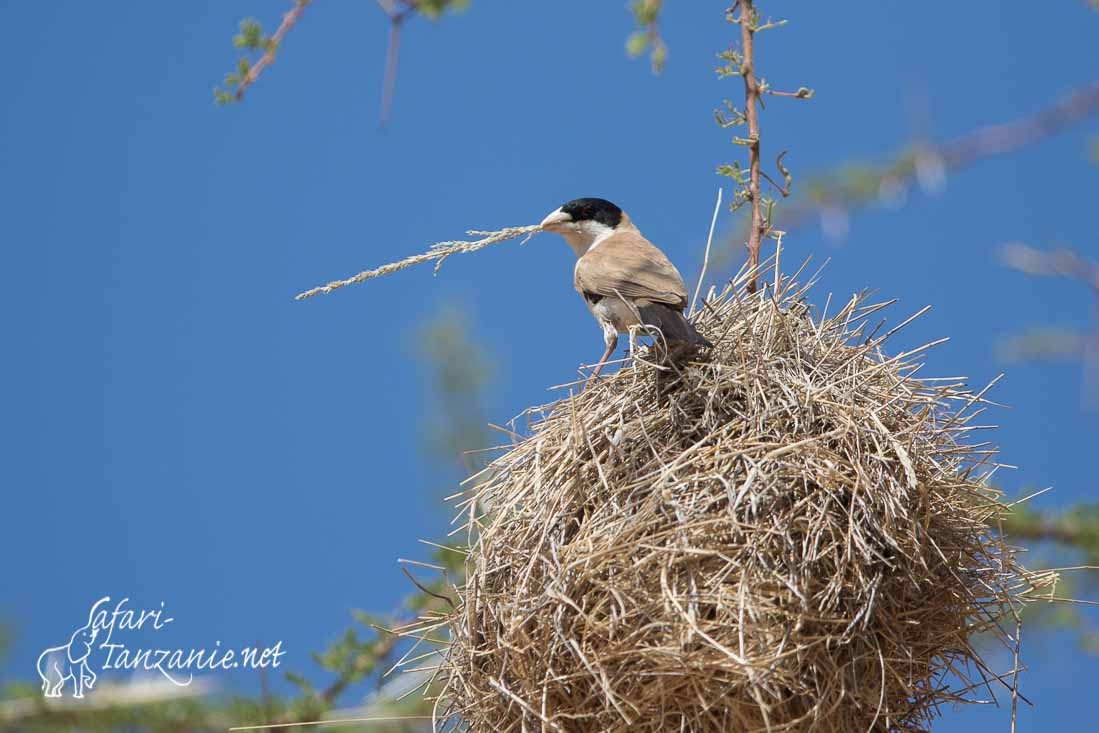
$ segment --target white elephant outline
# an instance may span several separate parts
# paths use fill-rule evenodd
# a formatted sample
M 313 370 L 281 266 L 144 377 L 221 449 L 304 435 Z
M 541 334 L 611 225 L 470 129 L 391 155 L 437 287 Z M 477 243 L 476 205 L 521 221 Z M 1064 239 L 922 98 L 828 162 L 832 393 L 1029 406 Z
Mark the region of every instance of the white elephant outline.
M 67 680 L 73 679 L 73 698 L 83 698 L 84 689 L 92 689 L 96 681 L 96 676 L 87 663 L 98 630 L 92 626 L 92 619 L 88 623 L 73 633 L 68 644 L 46 649 L 38 658 L 37 669 L 42 681 L 42 690 L 46 698 L 59 698 Z

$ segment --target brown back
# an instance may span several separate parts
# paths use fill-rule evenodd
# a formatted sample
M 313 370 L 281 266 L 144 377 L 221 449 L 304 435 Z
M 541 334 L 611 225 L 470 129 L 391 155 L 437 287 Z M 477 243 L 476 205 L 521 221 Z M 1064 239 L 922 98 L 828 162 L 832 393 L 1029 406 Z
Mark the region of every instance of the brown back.
M 630 299 L 662 303 L 681 310 L 686 307 L 688 294 L 682 276 L 666 256 L 638 232 L 626 230 L 616 233 L 599 243 L 578 259 L 574 273 L 575 288 L 582 293 L 593 293 L 603 296 L 622 296 Z

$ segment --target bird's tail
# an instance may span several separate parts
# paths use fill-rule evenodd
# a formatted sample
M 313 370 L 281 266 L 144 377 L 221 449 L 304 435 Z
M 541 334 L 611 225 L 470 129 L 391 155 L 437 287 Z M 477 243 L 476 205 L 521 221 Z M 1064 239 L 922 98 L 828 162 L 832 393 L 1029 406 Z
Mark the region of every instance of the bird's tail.
M 643 323 L 660 329 L 665 339 L 669 342 L 685 343 L 697 346 L 712 347 L 712 343 L 698 332 L 681 311 L 661 303 L 651 303 L 639 306 L 638 311 Z

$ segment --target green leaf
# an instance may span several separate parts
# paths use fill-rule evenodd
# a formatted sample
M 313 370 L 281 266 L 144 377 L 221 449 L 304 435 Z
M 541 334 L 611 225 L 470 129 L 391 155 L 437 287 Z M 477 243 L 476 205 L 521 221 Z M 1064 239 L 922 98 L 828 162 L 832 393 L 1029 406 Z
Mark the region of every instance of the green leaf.
M 628 54 L 632 57 L 636 58 L 643 54 L 647 49 L 649 45 L 649 36 L 646 32 L 640 31 L 636 31 L 629 36 L 626 43 L 626 49 Z
M 468 6 L 468 0 L 419 0 L 415 5 L 415 9 L 424 16 L 434 20 L 440 17 L 444 12 L 449 11 L 456 12 L 462 10 Z
M 264 39 L 261 25 L 255 19 L 249 18 L 242 21 L 240 25 L 240 33 L 234 37 L 233 42 L 236 47 L 254 50 L 259 50 Z
M 638 25 L 651 25 L 657 22 L 663 5 L 663 0 L 635 0 L 631 4 L 631 9 Z

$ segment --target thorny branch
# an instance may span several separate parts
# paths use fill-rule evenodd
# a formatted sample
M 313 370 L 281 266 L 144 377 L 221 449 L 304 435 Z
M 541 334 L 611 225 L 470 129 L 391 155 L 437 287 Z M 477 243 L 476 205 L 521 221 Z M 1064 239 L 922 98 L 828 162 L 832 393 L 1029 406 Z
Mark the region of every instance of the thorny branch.
M 759 88 L 754 71 L 754 15 L 753 0 L 738 0 L 740 10 L 739 23 L 741 34 L 742 56 L 741 72 L 745 90 L 745 117 L 748 128 L 749 172 L 749 194 L 751 206 L 751 221 L 747 246 L 749 258 L 748 265 L 752 271 L 759 266 L 759 250 L 768 226 L 763 215 L 762 200 L 760 188 L 760 138 L 757 102 L 759 98 Z M 755 292 L 758 280 L 754 275 L 748 282 L 749 292 Z
M 256 63 L 251 65 L 241 78 L 234 94 L 236 101 L 242 99 L 245 90 L 255 83 L 266 68 L 274 62 L 276 54 L 285 36 L 301 17 L 306 7 L 311 4 L 312 0 L 295 0 L 293 7 L 285 13 L 279 27 L 264 45 L 265 52 Z
M 1099 82 L 1094 82 L 1073 92 L 1031 115 L 1006 122 L 982 127 L 940 144 L 923 144 L 902 152 L 891 161 L 882 165 L 860 169 L 856 173 L 824 176 L 808 183 L 809 194 L 784 207 L 779 218 L 783 230 L 790 231 L 819 218 L 827 232 L 840 237 L 845 230 L 849 211 L 883 198 L 891 191 L 902 191 L 912 180 L 929 189 L 940 187 L 947 172 L 964 168 L 984 159 L 1013 152 L 1046 139 L 1080 122 L 1099 114 Z
M 735 179 L 736 185 L 732 205 L 733 211 L 746 203 L 750 204 L 751 214 L 745 245 L 748 251 L 748 266 L 751 271 L 758 267 L 762 242 L 769 234 L 773 234 L 771 213 L 774 203 L 761 189 L 761 179 L 768 181 L 784 198 L 790 195 L 792 177 L 781 161 L 787 152 L 779 153 L 775 165 L 785 181 L 782 185 L 761 169 L 761 151 L 759 113 L 765 106 L 763 99 L 765 95 L 805 99 L 813 97 L 813 91 L 803 86 L 794 92 L 775 91 L 764 79 L 757 77 L 754 56 L 755 33 L 784 25 L 786 21 L 761 21 L 753 0 L 738 0 L 726 12 L 727 20 L 740 26 L 740 49 L 732 48 L 718 55 L 725 63 L 717 69 L 719 77 L 740 76 L 744 83 L 745 105 L 743 112 L 728 101 L 724 102 L 729 115 L 722 111 L 714 112 L 719 126 L 728 127 L 742 124 L 747 126 L 747 137 L 734 137 L 734 142 L 748 148 L 749 158 L 748 170 L 744 171 L 738 162 L 728 165 L 719 166 L 718 173 Z M 756 277 L 751 277 L 747 283 L 748 290 L 753 293 L 757 287 Z

